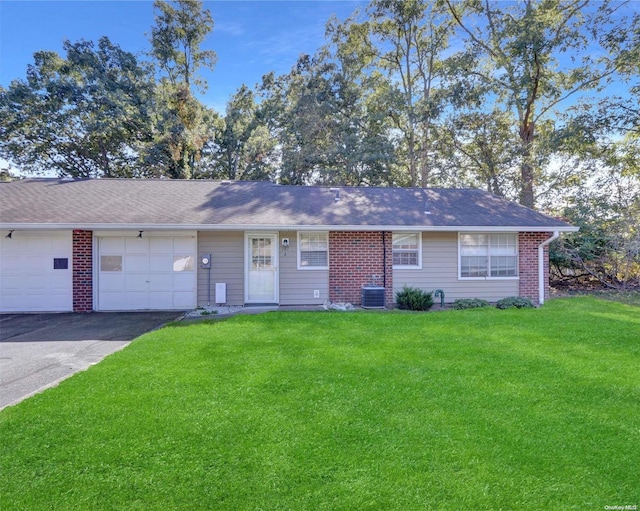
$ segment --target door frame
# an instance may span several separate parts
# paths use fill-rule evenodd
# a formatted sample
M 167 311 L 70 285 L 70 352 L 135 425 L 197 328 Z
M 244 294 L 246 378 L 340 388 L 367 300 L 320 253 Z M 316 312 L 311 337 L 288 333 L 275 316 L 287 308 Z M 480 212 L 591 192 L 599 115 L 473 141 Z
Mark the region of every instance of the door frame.
M 244 253 L 245 257 L 244 272 L 244 303 L 249 304 L 279 304 L 279 233 L 274 231 L 266 232 L 245 232 L 244 243 Z M 273 301 L 266 301 L 249 300 L 249 270 L 251 263 L 251 252 L 250 241 L 254 238 L 273 238 L 273 247 L 272 258 L 274 269 L 274 297 Z

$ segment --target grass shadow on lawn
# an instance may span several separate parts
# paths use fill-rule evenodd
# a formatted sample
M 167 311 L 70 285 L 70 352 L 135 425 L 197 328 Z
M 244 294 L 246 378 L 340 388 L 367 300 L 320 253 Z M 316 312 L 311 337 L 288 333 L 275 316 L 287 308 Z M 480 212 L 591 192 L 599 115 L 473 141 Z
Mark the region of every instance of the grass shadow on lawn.
M 0 413 L 0 471 L 11 476 L 0 479 L 0 509 L 579 509 L 639 503 L 637 468 L 640 464 L 640 320 L 634 307 L 587 298 L 553 300 L 541 309 L 499 311 L 495 309 L 452 311 L 434 314 L 307 312 L 273 312 L 169 327 L 146 335 L 98 365 L 48 391 Z

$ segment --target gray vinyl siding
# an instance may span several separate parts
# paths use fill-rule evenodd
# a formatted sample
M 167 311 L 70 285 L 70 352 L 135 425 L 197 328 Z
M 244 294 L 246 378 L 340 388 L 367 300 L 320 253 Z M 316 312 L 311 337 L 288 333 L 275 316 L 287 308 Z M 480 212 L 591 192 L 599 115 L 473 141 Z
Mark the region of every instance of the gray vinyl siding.
M 422 269 L 393 269 L 393 280 L 394 296 L 405 285 L 419 288 L 429 291 L 440 289 L 444 291 L 446 303 L 461 298 L 480 298 L 490 301 L 495 301 L 508 296 L 517 296 L 519 292 L 519 283 L 517 279 L 502 280 L 498 279 L 476 280 L 458 279 L 458 233 L 434 233 L 422 232 Z
M 199 231 L 198 236 L 198 306 L 207 306 L 207 274 L 208 270 L 200 268 L 199 260 L 202 255 L 211 254 L 212 258 L 211 279 L 211 301 L 213 305 L 215 298 L 215 282 L 223 282 L 227 284 L 227 305 L 244 305 L 244 231 L 231 231 L 213 232 Z
M 199 231 L 198 236 L 198 306 L 207 306 L 207 270 L 200 268 L 199 260 L 202 255 L 211 254 L 212 258 L 211 279 L 211 304 L 215 302 L 215 282 L 223 282 L 227 284 L 227 305 L 244 305 L 245 249 L 245 235 L 244 231 L 218 232 Z M 279 304 L 284 305 L 320 305 L 328 299 L 328 270 L 297 270 L 297 232 L 279 232 L 278 244 L 284 238 L 289 238 L 290 244 L 286 252 L 280 245 L 279 250 Z M 314 298 L 313 290 L 319 290 L 320 294 L 319 298 Z
M 279 288 L 281 305 L 321 305 L 328 299 L 329 285 L 329 270 L 297 270 L 297 247 L 298 237 L 296 231 L 281 231 L 278 239 L 288 238 L 290 243 L 286 252 L 281 248 L 279 256 L 280 272 Z M 314 290 L 319 290 L 320 298 L 314 298 Z

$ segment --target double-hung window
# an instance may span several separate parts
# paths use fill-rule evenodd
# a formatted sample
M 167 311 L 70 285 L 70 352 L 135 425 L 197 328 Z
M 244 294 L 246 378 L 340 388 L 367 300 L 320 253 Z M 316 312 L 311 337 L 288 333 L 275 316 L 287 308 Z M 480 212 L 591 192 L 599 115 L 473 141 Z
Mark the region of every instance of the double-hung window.
M 298 232 L 298 269 L 328 269 L 328 232 Z
M 462 233 L 459 237 L 459 265 L 461 278 L 513 278 L 518 276 L 518 260 L 517 233 L 498 233 L 494 234 L 482 233 Z
M 392 245 L 393 259 L 393 267 L 396 269 L 417 269 L 421 268 L 421 233 L 394 233 Z

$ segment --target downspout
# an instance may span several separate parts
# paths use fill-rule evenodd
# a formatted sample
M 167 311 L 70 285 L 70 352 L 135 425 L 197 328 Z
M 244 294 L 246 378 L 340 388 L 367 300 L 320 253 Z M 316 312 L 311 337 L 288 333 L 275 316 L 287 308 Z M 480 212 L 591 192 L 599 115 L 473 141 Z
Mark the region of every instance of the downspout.
M 383 257 L 383 286 L 385 289 L 385 294 L 386 292 L 386 284 L 387 276 L 386 272 L 387 256 L 386 242 L 385 235 L 385 231 L 382 231 L 382 235 Z
M 543 305 L 545 300 L 544 291 L 545 274 L 544 273 L 544 247 L 549 245 L 553 241 L 557 239 L 560 235 L 559 231 L 554 231 L 552 236 L 540 244 L 538 248 L 538 281 L 539 291 L 539 305 Z

